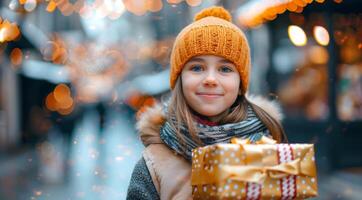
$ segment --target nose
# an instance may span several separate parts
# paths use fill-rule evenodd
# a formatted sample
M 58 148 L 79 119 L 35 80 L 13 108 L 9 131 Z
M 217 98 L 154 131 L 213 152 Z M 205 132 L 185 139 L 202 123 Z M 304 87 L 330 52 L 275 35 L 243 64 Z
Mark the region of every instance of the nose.
M 211 71 L 212 72 L 209 72 L 207 73 L 205 79 L 204 77 L 203 84 L 206 86 L 215 86 L 217 85 L 217 81 L 215 73 Z

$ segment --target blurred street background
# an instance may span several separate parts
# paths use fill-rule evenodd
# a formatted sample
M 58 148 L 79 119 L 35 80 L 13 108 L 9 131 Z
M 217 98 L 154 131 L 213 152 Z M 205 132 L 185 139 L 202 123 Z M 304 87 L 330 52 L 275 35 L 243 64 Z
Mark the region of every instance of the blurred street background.
M 17 199 L 24 200 L 47 199 L 58 200 L 70 199 L 102 200 L 125 199 L 131 173 L 136 162 L 140 159 L 143 148 L 135 129 L 136 118 L 147 107 L 169 96 L 169 57 L 173 42 L 178 32 L 193 20 L 193 16 L 202 9 L 214 5 L 223 6 L 231 12 L 234 22 L 247 34 L 252 52 L 252 69 L 249 94 L 262 95 L 281 103 L 285 117 L 283 124 L 290 143 L 315 143 L 318 173 L 319 199 L 360 200 L 362 194 L 362 0 L 0 0 L 0 199 L 8 200 Z

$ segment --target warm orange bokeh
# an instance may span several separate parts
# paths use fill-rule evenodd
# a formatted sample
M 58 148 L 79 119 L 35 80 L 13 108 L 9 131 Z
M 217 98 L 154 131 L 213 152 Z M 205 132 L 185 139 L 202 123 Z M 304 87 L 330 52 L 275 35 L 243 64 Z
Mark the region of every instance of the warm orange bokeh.
M 11 23 L 7 20 L 4 20 L 0 25 L 0 42 L 7 42 L 15 40 L 20 35 L 20 31 L 16 23 Z
M 10 60 L 13 65 L 17 66 L 21 65 L 23 58 L 23 54 L 21 50 L 22 49 L 16 48 L 15 48 L 11 51 L 10 56 Z
M 141 102 L 141 106 L 139 107 L 137 112 L 136 114 L 136 118 L 139 119 L 142 114 L 150 107 L 154 106 L 156 103 L 157 102 L 155 98 L 151 97 L 142 97 L 140 100 L 144 102 Z
M 46 98 L 46 103 L 45 101 L 47 109 L 51 111 L 56 111 L 57 109 L 57 103 L 52 92 L 51 93 L 50 92 Z
M 60 84 L 58 85 L 57 85 L 53 92 L 52 92 L 46 97 L 45 104 L 48 110 L 52 111 L 56 111 L 61 114 L 63 115 L 67 115 L 71 113 L 74 109 L 75 105 L 75 103 L 72 97 L 71 96 L 71 92 L 68 86 L 64 84 Z
M 67 48 L 65 43 L 59 36 L 55 35 L 54 35 L 52 40 L 49 41 L 42 47 L 41 52 L 43 56 L 43 59 L 47 61 L 50 61 L 56 64 L 65 64 L 67 61 L 68 57 L 68 53 Z
M 147 11 L 147 6 L 146 1 L 142 0 L 123 0 L 124 5 L 127 11 L 128 11 L 136 15 L 140 16 L 144 15 Z
M 147 7 L 147 9 L 152 12 L 157 12 L 161 10 L 163 6 L 162 0 L 148 0 L 146 1 Z
M 54 12 L 56 8 L 56 3 L 52 0 L 50 0 L 48 5 L 46 9 L 46 11 L 50 12 Z
M 291 12 L 298 13 L 303 13 L 304 7 L 313 2 L 313 0 L 261 0 L 261 1 L 252 5 L 248 7 L 248 12 L 243 12 L 239 15 L 238 19 L 240 24 L 247 27 L 254 27 L 258 26 L 266 21 L 274 20 L 278 14 L 282 14 L 287 10 Z M 320 3 L 324 3 L 324 0 L 314 0 Z
M 177 4 L 183 1 L 184 0 L 167 0 L 168 3 L 173 4 Z
M 74 105 L 72 104 L 69 108 L 63 109 L 59 109 L 58 112 L 59 113 L 62 115 L 68 115 L 72 113 L 74 109 Z
M 202 2 L 202 0 L 186 0 L 187 4 L 191 6 L 199 6 Z
M 66 100 L 70 95 L 70 89 L 64 84 L 59 84 L 59 86 L 58 84 L 54 90 L 54 96 L 57 101 L 58 102 L 62 102 Z

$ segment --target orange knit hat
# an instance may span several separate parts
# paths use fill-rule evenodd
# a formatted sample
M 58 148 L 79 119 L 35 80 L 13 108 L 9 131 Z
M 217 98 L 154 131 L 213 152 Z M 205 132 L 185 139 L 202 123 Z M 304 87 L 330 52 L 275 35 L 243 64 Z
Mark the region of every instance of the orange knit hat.
M 186 62 L 194 56 L 205 55 L 215 55 L 223 57 L 233 62 L 238 70 L 241 80 L 241 87 L 243 94 L 247 91 L 249 79 L 250 63 L 250 52 L 248 43 L 245 34 L 235 25 L 231 21 L 231 14 L 223 8 L 214 6 L 200 11 L 195 17 L 193 22 L 182 30 L 176 38 L 171 54 L 170 63 L 171 67 L 170 74 L 170 85 L 172 90 L 174 88 L 176 81 L 182 70 Z

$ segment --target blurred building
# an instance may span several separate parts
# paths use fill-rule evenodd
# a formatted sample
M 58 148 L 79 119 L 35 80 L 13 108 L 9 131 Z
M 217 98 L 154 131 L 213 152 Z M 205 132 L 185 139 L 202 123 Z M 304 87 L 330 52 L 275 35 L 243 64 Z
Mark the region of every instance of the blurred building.
M 285 115 L 284 125 L 290 140 L 294 142 L 302 141 L 315 143 L 322 159 L 320 164 L 326 168 L 335 169 L 351 167 L 361 167 L 362 159 L 358 156 L 362 150 L 358 142 L 361 138 L 362 124 L 362 70 L 361 7 L 358 1 L 317 1 L 310 4 L 284 5 L 284 10 L 272 3 L 263 12 L 248 14 L 249 19 L 242 21 L 247 26 L 249 22 L 258 21 L 261 17 L 266 21 L 265 25 L 256 24 L 260 26 L 252 29 L 251 34 L 254 50 L 254 67 L 260 71 L 264 71 L 264 76 L 255 77 L 255 82 L 259 82 L 259 87 L 281 102 Z

